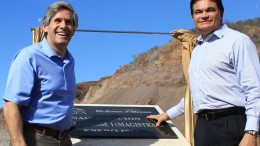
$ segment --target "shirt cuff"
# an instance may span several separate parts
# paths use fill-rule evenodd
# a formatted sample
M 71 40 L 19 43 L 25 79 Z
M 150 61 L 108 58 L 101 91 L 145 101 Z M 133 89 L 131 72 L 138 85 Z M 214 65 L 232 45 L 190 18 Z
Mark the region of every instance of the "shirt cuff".
M 252 130 L 260 132 L 259 131 L 259 124 L 260 120 L 259 122 L 259 117 L 247 116 L 247 122 L 246 123 L 245 130 Z
M 175 106 L 173 107 L 168 110 L 167 109 L 167 113 L 170 119 L 183 114 L 184 112 L 184 98 L 182 98 L 180 102 Z

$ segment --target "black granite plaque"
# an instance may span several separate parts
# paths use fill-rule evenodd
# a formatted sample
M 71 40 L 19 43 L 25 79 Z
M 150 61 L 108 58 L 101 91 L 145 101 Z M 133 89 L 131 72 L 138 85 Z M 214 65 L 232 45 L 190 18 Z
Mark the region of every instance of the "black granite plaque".
M 76 124 L 76 128 L 73 129 L 70 133 L 71 137 L 92 138 L 161 138 L 174 139 L 178 138 L 177 136 L 171 128 L 165 121 L 160 127 L 156 127 L 155 122 L 147 120 L 146 116 L 153 114 L 159 114 L 155 107 L 134 107 L 128 106 L 124 107 L 118 106 L 74 106 L 74 112 L 73 119 Z

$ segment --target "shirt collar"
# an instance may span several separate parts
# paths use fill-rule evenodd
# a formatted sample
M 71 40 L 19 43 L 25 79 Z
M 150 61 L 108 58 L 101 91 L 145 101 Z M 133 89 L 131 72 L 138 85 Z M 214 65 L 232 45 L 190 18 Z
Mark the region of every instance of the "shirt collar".
M 49 58 L 53 57 L 57 56 L 55 57 L 60 57 L 60 56 L 56 54 L 56 53 L 49 44 L 46 39 L 47 38 L 44 38 L 41 43 L 43 49 L 42 50 Z M 70 60 L 72 57 L 69 51 L 68 52 L 68 48 L 64 59 L 66 59 Z
M 209 34 L 205 40 L 204 41 L 201 34 L 197 39 L 198 44 L 201 44 L 205 41 L 209 41 L 213 38 L 217 37 L 218 39 L 223 37 L 224 33 L 224 31 L 229 27 L 225 24 L 222 24 L 219 28 L 210 34 Z
M 54 56 L 58 56 L 56 53 L 48 43 L 46 39 L 44 38 L 41 43 L 43 49 L 41 50 L 50 58 Z

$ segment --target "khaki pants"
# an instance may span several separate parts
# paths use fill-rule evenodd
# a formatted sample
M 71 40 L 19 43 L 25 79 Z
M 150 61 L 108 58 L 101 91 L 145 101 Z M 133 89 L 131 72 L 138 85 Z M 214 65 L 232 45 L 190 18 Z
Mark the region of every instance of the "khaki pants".
M 51 136 L 41 135 L 43 134 L 32 132 L 34 131 L 24 130 L 24 135 L 27 145 L 28 146 L 72 146 L 72 143 L 69 136 L 67 136 L 62 139 L 57 139 Z

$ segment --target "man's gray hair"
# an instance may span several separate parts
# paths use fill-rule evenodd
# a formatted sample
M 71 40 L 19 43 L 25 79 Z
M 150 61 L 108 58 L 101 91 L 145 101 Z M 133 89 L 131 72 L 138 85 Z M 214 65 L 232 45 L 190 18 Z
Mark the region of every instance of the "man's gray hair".
M 73 25 L 75 30 L 78 26 L 78 16 L 76 12 L 74 10 L 72 6 L 68 3 L 63 1 L 58 1 L 60 2 L 55 2 L 50 5 L 47 10 L 43 19 L 40 20 L 43 25 L 49 25 L 50 22 L 52 18 L 59 10 L 64 9 L 71 11 L 73 16 Z

